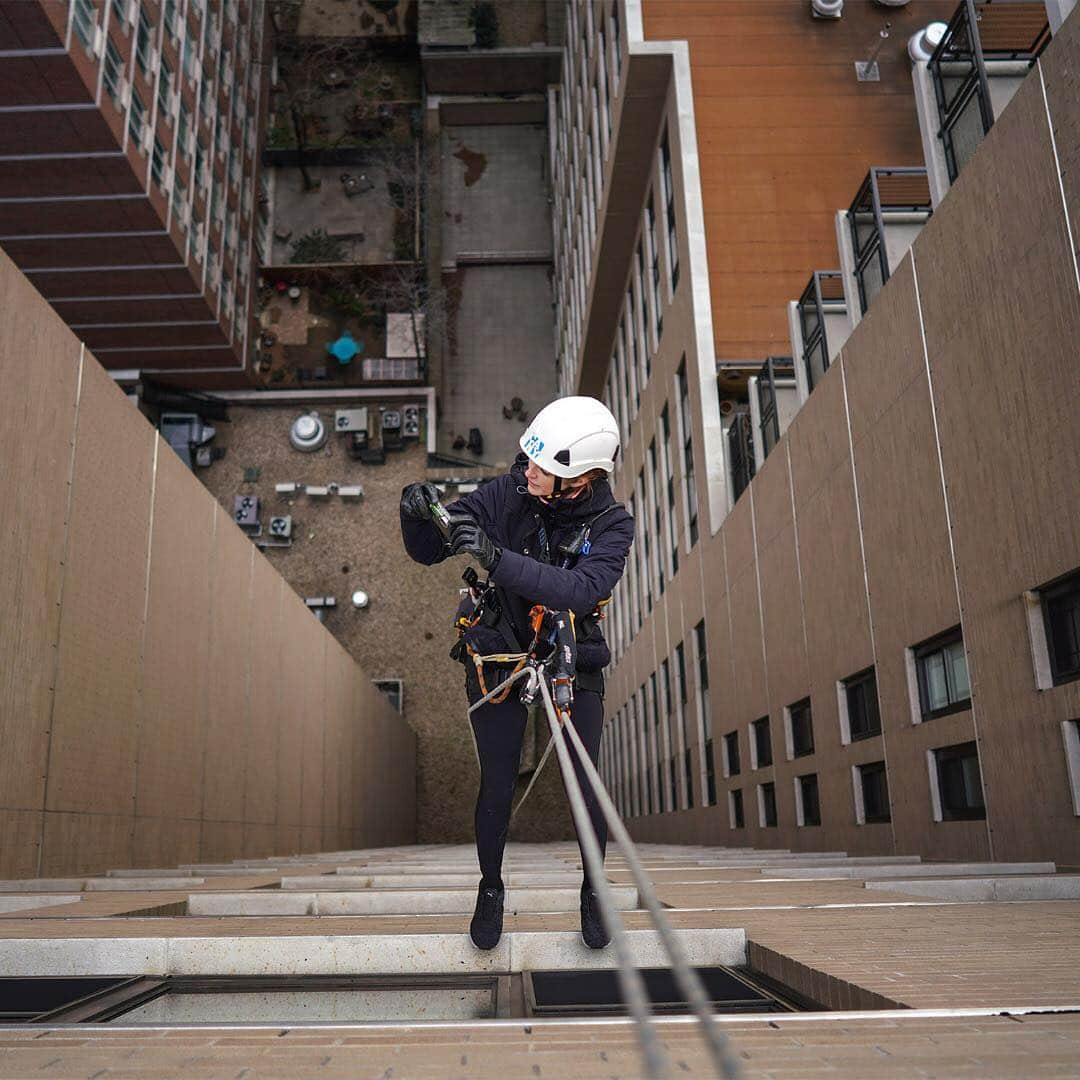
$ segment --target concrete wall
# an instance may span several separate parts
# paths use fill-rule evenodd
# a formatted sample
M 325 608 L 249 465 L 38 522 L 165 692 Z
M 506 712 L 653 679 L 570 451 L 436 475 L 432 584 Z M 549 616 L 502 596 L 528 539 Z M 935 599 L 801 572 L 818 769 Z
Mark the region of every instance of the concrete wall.
M 0 253 L 0 377 L 6 390 L 0 434 L 0 485 L 6 517 L 0 574 L 0 876 L 38 876 L 406 842 L 415 838 L 415 737 L 351 659 L 155 432 L 6 256 Z
M 1061 723 L 1080 718 L 1080 682 L 1036 690 L 1022 593 L 1080 566 L 1080 385 L 1075 362 L 1080 329 L 1080 281 L 1076 253 L 1080 197 L 1080 18 L 1074 16 L 1054 40 L 761 470 L 715 533 L 682 550 L 679 571 L 621 655 L 608 688 L 608 712 L 616 713 L 682 641 L 690 658 L 694 624 L 706 620 L 718 805 L 702 806 L 700 747 L 695 748 L 695 809 L 634 819 L 632 829 L 639 839 L 878 853 L 919 853 L 928 858 L 1050 858 L 1069 865 L 1080 862 L 1080 824 L 1070 796 Z M 972 686 L 971 709 L 913 724 L 904 649 L 959 624 L 963 627 Z M 694 327 L 690 290 L 681 285 L 665 312 L 665 331 L 626 451 L 618 492 L 626 498 L 673 390 L 672 379 Z M 972 739 L 978 743 L 988 820 L 933 822 L 926 751 Z M 836 681 L 875 664 L 883 735 L 848 745 L 841 744 Z M 891 794 L 891 824 L 856 825 L 851 767 L 885 759 Z M 784 760 L 783 709 L 810 695 L 817 751 L 794 762 Z M 814 771 L 819 777 L 822 827 L 796 827 L 793 778 Z M 748 725 L 764 715 L 771 719 L 774 766 L 751 771 Z M 756 785 L 775 781 L 779 827 L 758 827 Z M 739 732 L 742 773 L 722 778 L 718 741 L 733 729 Z M 729 828 L 727 791 L 743 790 L 747 828 Z M 705 506 L 704 457 L 695 419 L 694 436 L 699 505 Z

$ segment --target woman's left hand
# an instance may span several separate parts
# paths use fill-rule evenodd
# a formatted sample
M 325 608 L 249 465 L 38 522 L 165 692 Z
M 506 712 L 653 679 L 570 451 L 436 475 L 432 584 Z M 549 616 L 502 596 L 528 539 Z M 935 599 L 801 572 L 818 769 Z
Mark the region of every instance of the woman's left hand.
M 485 571 L 491 572 L 497 566 L 502 553 L 500 549 L 474 520 L 463 515 L 451 515 L 451 529 L 448 540 L 452 554 L 466 554 L 472 556 Z

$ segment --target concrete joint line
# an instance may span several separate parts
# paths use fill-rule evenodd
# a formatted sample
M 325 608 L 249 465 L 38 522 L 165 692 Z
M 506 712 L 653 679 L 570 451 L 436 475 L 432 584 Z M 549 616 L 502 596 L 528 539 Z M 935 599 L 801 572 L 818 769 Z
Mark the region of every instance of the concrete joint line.
M 122 231 L 79 233 L 55 233 L 13 234 L 0 236 L 0 242 L 6 243 L 32 241 L 63 241 L 85 239 L 137 238 L 155 237 L 168 235 L 166 230 L 120 230 Z
M 872 659 L 875 672 L 875 684 L 878 701 L 879 714 L 883 712 L 880 706 L 880 691 L 877 676 L 877 656 L 870 588 L 856 464 L 855 458 L 849 401 L 846 379 L 846 354 L 842 349 L 837 362 L 840 367 L 846 426 L 848 441 L 862 567 Z M 896 827 L 892 811 L 893 795 L 890 788 L 890 832 L 893 850 L 896 848 Z M 888 775 L 888 752 L 886 735 L 884 725 L 881 732 L 883 761 Z
M 0 114 L 33 113 L 48 113 L 72 111 L 91 111 L 97 109 L 97 104 L 92 103 L 58 103 L 43 105 L 0 106 Z
M 929 357 L 921 299 L 915 248 L 910 249 L 915 300 L 928 387 L 935 444 L 947 530 L 951 565 L 953 570 L 957 608 L 971 688 L 971 705 L 972 725 L 977 747 L 980 743 L 977 702 L 977 684 L 971 667 L 954 537 L 954 530 L 943 458 L 933 381 L 932 368 Z M 994 843 L 989 806 L 985 817 L 989 859 L 994 860 Z M 982 767 L 980 759 L 980 782 L 982 782 Z
M 1057 145 L 1052 116 L 1049 105 L 1041 59 L 1035 62 L 1038 70 L 1043 101 L 1047 119 L 1048 129 L 1054 160 L 1069 246 L 1072 255 L 1074 274 L 1076 278 L 1078 291 L 1080 291 L 1080 264 L 1068 208 L 1068 204 L 1065 193 L 1061 165 Z
M 86 352 L 84 344 L 80 344 L 74 401 L 72 405 L 74 413 L 68 471 L 67 492 L 65 503 L 64 534 L 57 597 L 58 612 L 56 622 L 56 635 L 53 645 L 53 659 L 44 776 L 45 777 L 42 796 L 42 817 L 37 856 L 37 875 L 42 877 L 45 834 L 45 824 L 47 818 L 52 739 L 55 722 L 56 691 L 60 668 L 60 638 L 63 615 L 63 602 L 70 542 L 70 525 L 73 496 L 75 461 L 83 377 Z
M 767 712 L 771 713 L 771 702 L 769 690 L 768 664 L 765 631 L 765 623 L 761 583 L 758 540 L 756 526 L 756 507 L 753 486 L 749 484 L 749 489 L 755 576 L 757 597 L 759 608 L 759 621 L 766 703 Z
M 790 439 L 784 442 L 789 483 L 793 532 L 793 537 L 799 593 L 801 626 L 804 645 L 804 661 L 809 670 L 809 649 L 806 622 L 803 578 L 801 570 L 801 559 L 794 487 L 793 471 L 791 459 Z
M 145 193 L 129 193 L 127 194 L 107 194 L 97 195 L 85 194 L 60 196 L 6 197 L 0 198 L 0 204 L 45 204 L 79 202 L 135 201 L 145 199 Z M 142 269 L 152 268 L 153 264 L 149 264 Z

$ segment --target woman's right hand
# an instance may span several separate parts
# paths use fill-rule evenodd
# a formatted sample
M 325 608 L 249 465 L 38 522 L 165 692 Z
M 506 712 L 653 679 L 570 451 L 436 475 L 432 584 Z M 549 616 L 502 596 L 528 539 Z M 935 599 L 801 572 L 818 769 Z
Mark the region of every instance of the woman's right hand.
M 440 494 L 436 486 L 428 482 L 408 484 L 402 491 L 400 503 L 400 510 L 403 518 L 416 521 L 432 521 L 432 514 L 430 508 L 431 504 L 439 502 Z

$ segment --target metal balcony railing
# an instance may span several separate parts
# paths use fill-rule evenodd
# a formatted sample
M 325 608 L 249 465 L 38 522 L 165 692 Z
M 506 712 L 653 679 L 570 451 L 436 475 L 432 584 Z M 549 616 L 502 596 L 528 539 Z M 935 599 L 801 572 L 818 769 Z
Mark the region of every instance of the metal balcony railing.
M 827 309 L 845 305 L 842 272 L 838 271 L 815 271 L 797 304 L 803 348 L 801 359 L 805 369 L 808 387 L 811 392 L 820 381 L 829 367 L 830 353 L 826 329 Z
M 759 429 L 765 458 L 779 441 L 781 433 L 779 412 L 777 402 L 778 379 L 783 378 L 790 380 L 794 378 L 794 363 L 792 357 L 768 357 L 760 370 L 757 379 L 757 388 L 760 420 Z
M 885 214 L 931 214 L 932 208 L 926 169 L 921 167 L 887 168 L 873 167 L 869 172 L 847 214 L 852 240 L 859 303 L 863 314 L 867 312 L 872 301 L 891 275 L 885 239 Z
M 728 448 L 734 503 L 748 486 L 755 473 L 754 456 L 751 422 L 748 413 L 741 412 L 736 414 L 727 432 Z
M 953 183 L 995 120 L 986 65 L 987 61 L 1023 61 L 1031 65 L 1051 38 L 1045 3 L 1016 0 L 1005 2 L 962 0 L 951 19 L 946 32 L 928 64 L 936 99 L 942 141 L 949 178 Z

